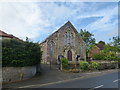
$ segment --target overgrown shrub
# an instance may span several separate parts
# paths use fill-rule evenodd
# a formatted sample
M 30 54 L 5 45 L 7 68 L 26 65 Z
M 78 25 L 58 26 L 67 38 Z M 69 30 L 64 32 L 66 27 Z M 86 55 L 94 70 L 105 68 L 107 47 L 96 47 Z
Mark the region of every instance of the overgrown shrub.
M 97 53 L 99 54 L 95 54 L 91 57 L 95 60 L 104 60 L 104 58 L 105 54 L 103 53 Z
M 88 70 L 89 68 L 89 63 L 86 61 L 79 61 L 80 69 L 84 70 Z
M 91 69 L 99 69 L 99 65 L 100 67 L 99 63 L 92 61 L 91 60 L 90 65 Z
M 91 57 L 95 60 L 117 60 L 117 56 L 115 52 L 106 52 L 108 53 L 104 52 L 100 52 L 99 54 L 95 54 Z
M 30 66 L 39 64 L 41 60 L 42 53 L 40 47 L 38 43 L 28 42 L 30 41 L 24 41 L 13 39 L 6 39 L 2 41 L 2 66 L 4 67 L 8 66 L 8 67 L 10 66 L 17 67 Z
M 68 66 L 68 60 L 65 58 L 61 58 L 62 67 L 65 68 L 69 67 Z
M 105 57 L 105 60 L 117 60 L 117 56 L 115 52 L 110 52 L 105 54 L 107 55 L 103 57 Z

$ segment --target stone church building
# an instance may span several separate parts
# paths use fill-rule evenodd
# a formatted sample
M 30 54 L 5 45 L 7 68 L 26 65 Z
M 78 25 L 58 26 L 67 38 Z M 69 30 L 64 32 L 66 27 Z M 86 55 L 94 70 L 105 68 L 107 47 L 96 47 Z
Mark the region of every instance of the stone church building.
M 78 56 L 82 59 L 86 60 L 86 45 L 84 41 L 80 37 L 78 34 L 77 30 L 75 28 L 71 23 L 69 20 L 68 22 L 61 27 L 55 32 L 47 38 L 42 42 L 40 44 L 42 51 L 43 51 L 42 60 L 43 63 L 46 63 L 51 61 L 52 63 L 56 63 L 58 62 L 58 58 L 61 56 L 67 58 L 69 62 L 73 61 L 76 62 L 76 57 Z

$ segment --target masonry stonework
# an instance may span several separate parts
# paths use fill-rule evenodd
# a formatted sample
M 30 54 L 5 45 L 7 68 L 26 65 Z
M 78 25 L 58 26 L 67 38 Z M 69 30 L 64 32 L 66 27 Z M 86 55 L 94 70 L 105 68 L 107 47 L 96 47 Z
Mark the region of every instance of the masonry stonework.
M 14 82 L 23 80 L 28 79 L 32 77 L 36 74 L 36 66 L 28 66 L 26 67 L 3 67 L 2 70 L 2 79 L 3 83 Z
M 76 57 L 79 56 L 83 59 L 86 60 L 86 45 L 84 41 L 82 41 L 84 40 L 79 37 L 81 36 L 79 36 L 77 31 L 72 24 L 69 21 L 65 24 L 55 32 L 47 38 L 41 43 L 40 44 L 41 47 L 43 52 L 42 58 L 42 62 L 45 63 L 52 61 L 50 62 L 55 63 L 59 62 L 58 61 L 58 57 L 61 56 L 62 56 L 68 59 L 69 62 L 74 61 L 76 61 Z

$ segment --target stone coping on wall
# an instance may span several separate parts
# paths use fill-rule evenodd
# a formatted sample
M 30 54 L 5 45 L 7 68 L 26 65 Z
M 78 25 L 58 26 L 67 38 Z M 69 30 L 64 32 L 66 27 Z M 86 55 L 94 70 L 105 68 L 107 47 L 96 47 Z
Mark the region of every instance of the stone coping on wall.
M 113 60 L 115 61 L 111 60 L 92 60 L 99 63 L 115 63 L 116 62 L 117 64 L 118 61 Z
M 5 83 L 14 82 L 23 80 L 28 79 L 32 77 L 36 74 L 36 66 L 28 66 L 26 67 L 3 67 L 2 70 L 2 82 Z

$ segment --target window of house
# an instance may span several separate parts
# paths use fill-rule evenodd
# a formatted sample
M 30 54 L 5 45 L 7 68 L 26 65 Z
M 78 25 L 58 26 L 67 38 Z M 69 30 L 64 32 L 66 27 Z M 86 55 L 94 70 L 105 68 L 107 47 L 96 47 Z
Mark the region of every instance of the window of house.
M 82 45 L 80 45 L 80 52 L 82 55 Z
M 74 33 L 72 32 L 71 31 L 69 27 L 67 30 L 66 28 L 66 31 L 64 35 L 64 45 L 69 44 L 73 46 L 74 46 Z
M 52 56 L 53 52 L 53 47 L 51 43 L 50 44 L 50 56 Z
M 64 45 L 66 45 L 67 39 L 67 35 L 65 33 L 64 35 Z
M 73 45 L 73 33 L 71 33 L 71 35 L 70 44 Z
M 49 43 L 49 51 L 51 57 L 53 55 L 53 51 L 55 43 L 52 41 L 50 42 Z

